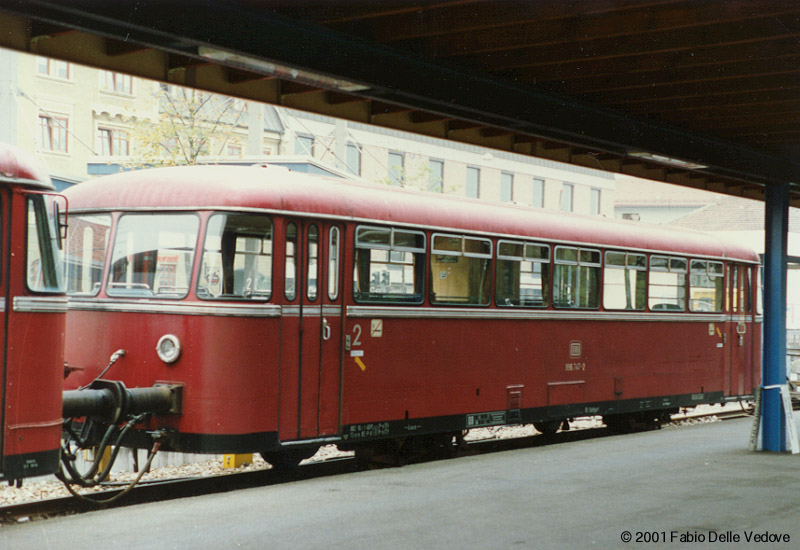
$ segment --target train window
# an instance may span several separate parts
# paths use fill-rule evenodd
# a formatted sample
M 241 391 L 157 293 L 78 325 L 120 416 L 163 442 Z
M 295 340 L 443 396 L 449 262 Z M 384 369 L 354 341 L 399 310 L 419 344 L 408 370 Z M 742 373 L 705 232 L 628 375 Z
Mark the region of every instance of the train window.
M 319 231 L 317 225 L 312 224 L 308 229 L 307 248 L 307 265 L 308 269 L 307 286 L 306 292 L 308 300 L 312 301 L 316 301 L 318 294 L 318 275 L 319 267 L 318 263 L 319 249 Z
M 330 300 L 335 300 L 338 296 L 339 266 L 339 256 L 340 252 L 339 247 L 340 232 L 338 227 L 331 227 L 329 233 L 328 262 L 328 296 Z
M 109 296 L 128 297 L 183 298 L 188 293 L 199 226 L 199 219 L 195 214 L 125 214 L 119 219 L 113 250 L 107 292 Z
M 724 295 L 724 268 L 721 262 L 692 259 L 690 271 L 690 293 L 689 310 L 695 312 L 719 312 L 723 311 Z
M 555 250 L 555 260 L 553 290 L 553 303 L 555 307 L 564 308 L 599 308 L 599 284 L 601 257 L 599 250 L 586 249 L 558 246 Z
M 648 304 L 651 311 L 685 311 L 687 260 L 679 258 L 651 255 L 648 288 L 649 299 Z
M 111 216 L 107 214 L 98 214 L 86 215 L 85 214 L 70 216 L 66 252 L 68 282 L 68 292 L 72 294 L 92 296 L 97 294 L 100 289 L 106 256 L 111 224 Z
M 423 298 L 423 269 L 426 240 L 423 232 L 366 226 L 359 226 L 356 231 L 355 267 L 354 272 L 354 297 L 357 302 L 412 303 L 421 303 Z
M 549 246 L 545 245 L 500 240 L 498 244 L 497 263 L 496 302 L 500 306 L 546 307 L 549 301 L 550 269 L 550 251 Z
M 431 302 L 438 304 L 489 305 L 490 300 L 492 244 L 490 240 L 463 236 L 434 234 L 431 258 Z
M 27 286 L 31 291 L 40 292 L 64 292 L 64 278 L 59 227 L 52 205 L 53 197 L 46 195 L 31 195 L 27 201 L 27 243 L 26 260 Z
M 744 291 L 745 309 L 746 313 L 753 313 L 752 286 L 752 267 L 747 266 L 744 270 Z
M 205 242 L 197 289 L 197 296 L 204 299 L 267 299 L 271 296 L 272 284 L 273 226 L 270 217 L 257 214 L 219 213 L 211 216 L 207 225 Z
M 296 223 L 289 223 L 286 228 L 285 269 L 285 280 L 284 284 L 285 298 L 290 301 L 296 299 L 296 273 L 298 234 Z
M 630 253 L 608 251 L 605 255 L 605 263 L 603 289 L 603 302 L 604 308 L 614 310 L 644 310 L 646 294 L 647 259 L 645 255 Z

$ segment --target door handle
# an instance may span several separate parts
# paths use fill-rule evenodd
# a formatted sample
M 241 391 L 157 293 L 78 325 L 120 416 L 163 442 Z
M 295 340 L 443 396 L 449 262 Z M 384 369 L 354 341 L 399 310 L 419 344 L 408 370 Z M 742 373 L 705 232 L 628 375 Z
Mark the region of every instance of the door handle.
M 323 326 L 322 337 L 324 341 L 326 341 L 330 339 L 331 335 L 331 327 L 327 320 L 323 316 L 322 322 Z

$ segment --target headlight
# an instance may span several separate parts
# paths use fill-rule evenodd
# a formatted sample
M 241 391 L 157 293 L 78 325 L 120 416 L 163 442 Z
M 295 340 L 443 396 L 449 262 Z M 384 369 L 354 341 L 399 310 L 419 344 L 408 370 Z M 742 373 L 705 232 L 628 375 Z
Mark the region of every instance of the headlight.
M 176 362 L 179 358 L 181 354 L 181 343 L 177 336 L 170 334 L 168 334 L 161 337 L 158 342 L 156 350 L 160 359 L 166 363 L 170 364 Z

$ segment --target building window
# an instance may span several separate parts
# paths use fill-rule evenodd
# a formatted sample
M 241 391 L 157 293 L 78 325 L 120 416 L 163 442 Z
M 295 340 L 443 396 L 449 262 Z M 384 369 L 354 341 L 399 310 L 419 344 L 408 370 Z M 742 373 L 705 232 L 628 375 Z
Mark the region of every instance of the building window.
M 466 197 L 478 198 L 480 193 L 480 169 L 475 167 L 467 167 L 466 184 Z
M 98 128 L 98 154 L 104 156 L 126 156 L 130 154 L 129 145 L 129 135 L 127 131 L 117 129 L 105 128 Z
M 132 83 L 132 77 L 129 75 L 108 71 L 102 71 L 102 90 L 104 91 L 122 94 L 131 95 L 133 94 Z
M 501 175 L 501 196 L 500 198 L 502 202 L 511 202 L 513 199 L 513 173 L 503 172 Z
M 544 199 L 545 183 L 543 179 L 535 178 L 533 180 L 533 193 L 532 206 L 536 208 L 544 208 Z
M 56 60 L 44 57 L 37 57 L 37 74 L 44 75 L 64 79 L 69 79 L 71 75 L 71 67 L 68 62 Z
M 63 152 L 68 152 L 68 125 L 69 121 L 67 117 L 41 114 L 39 117 L 39 142 L 40 146 L 43 150 Z
M 360 176 L 361 174 L 361 151 L 357 145 L 348 142 L 346 150 L 346 164 L 348 169 L 352 174 Z
M 295 155 L 307 155 L 313 157 L 314 149 L 314 139 L 312 136 L 298 135 L 295 138 Z
M 601 211 L 601 190 L 597 188 L 591 188 L 590 205 L 590 214 L 595 215 L 599 215 Z
M 388 167 L 388 177 L 392 186 L 403 186 L 404 157 L 402 153 L 391 152 L 387 155 L 389 160 Z
M 225 155 L 229 157 L 242 157 L 242 145 L 235 143 L 226 143 Z
M 573 212 L 573 202 L 574 184 L 564 183 L 562 187 L 560 206 L 560 210 L 567 212 Z
M 428 190 L 432 192 L 443 193 L 443 174 L 444 162 L 439 160 L 429 160 L 429 175 Z

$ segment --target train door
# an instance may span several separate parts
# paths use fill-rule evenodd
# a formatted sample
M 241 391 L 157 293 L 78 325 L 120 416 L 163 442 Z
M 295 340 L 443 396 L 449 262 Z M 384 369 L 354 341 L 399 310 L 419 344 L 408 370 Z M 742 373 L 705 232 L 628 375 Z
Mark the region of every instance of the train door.
M 729 332 L 728 336 L 729 362 L 729 382 L 725 390 L 731 395 L 742 395 L 747 391 L 746 384 L 747 373 L 752 372 L 752 331 L 747 320 L 748 309 L 752 307 L 752 301 L 749 297 L 749 282 L 752 278 L 752 268 L 744 265 L 731 264 L 728 289 L 729 293 Z M 752 320 L 752 308 L 749 316 Z
M 338 432 L 340 348 L 341 342 L 341 301 L 340 282 L 341 228 L 334 224 L 289 220 L 285 229 L 285 281 L 282 326 L 281 375 L 279 426 L 280 440 L 288 440 L 334 434 Z
M 3 478 L 4 466 L 3 456 L 5 455 L 4 439 L 6 422 L 5 412 L 7 408 L 6 403 L 7 358 L 6 349 L 6 333 L 9 297 L 8 272 L 8 260 L 9 248 L 7 239 L 0 239 L 0 287 L 2 291 L 0 298 L 1 311 L 0 320 L 2 327 L 0 331 L 0 353 L 2 357 L 0 361 L 0 379 L 3 383 L 0 387 L 0 478 Z M 0 237 L 10 234 L 10 218 L 9 213 L 6 209 L 10 203 L 8 194 L 6 189 L 0 187 Z

